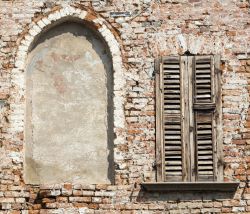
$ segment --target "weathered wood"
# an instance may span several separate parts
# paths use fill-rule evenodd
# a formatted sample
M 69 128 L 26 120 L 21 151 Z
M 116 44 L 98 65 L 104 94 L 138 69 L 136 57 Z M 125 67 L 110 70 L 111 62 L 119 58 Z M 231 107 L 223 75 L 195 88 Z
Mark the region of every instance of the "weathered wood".
M 171 140 L 167 140 L 166 142 L 168 146 L 174 145 L 179 146 L 177 145 L 181 145 L 181 141 L 174 140 L 176 141 L 169 139 Z
M 165 134 L 177 135 L 181 135 L 181 131 L 179 130 L 180 131 L 176 130 L 173 130 L 169 129 L 171 130 L 167 129 L 165 132 Z
M 196 66 L 197 69 L 205 68 L 209 69 L 210 68 L 209 61 L 210 63 L 209 59 L 206 63 L 202 64 L 197 63 Z
M 175 79 L 165 79 L 163 80 L 164 84 L 174 84 L 179 85 L 180 84 L 180 80 L 178 79 L 179 80 Z
M 211 80 L 209 79 L 196 79 L 196 84 L 206 84 L 211 83 Z
M 179 100 L 180 94 L 178 93 L 173 94 L 165 93 L 164 94 L 164 98 L 168 98 L 166 99 L 170 98 L 168 99 L 174 99 Z
M 180 115 L 178 114 L 164 114 L 164 118 L 165 124 L 166 124 L 173 125 L 171 124 L 175 125 L 180 124 Z
M 212 149 L 213 148 L 212 145 L 205 145 L 207 146 L 202 145 L 198 145 L 198 148 L 208 150 L 208 149 Z
M 214 121 L 216 128 L 216 132 L 215 130 L 216 136 L 216 140 L 215 138 L 217 152 L 216 150 L 216 165 L 215 163 L 217 180 L 219 181 L 223 181 L 223 167 L 224 169 L 223 162 L 223 141 L 222 143 L 223 138 L 222 133 L 223 133 L 222 128 L 222 98 L 221 79 L 220 60 L 220 56 L 215 54 L 214 59 L 214 68 L 215 94 L 216 110 L 214 114 Z
M 179 75 L 179 70 L 169 69 L 165 70 L 163 70 L 164 77 L 167 75 Z
M 176 166 L 176 160 L 182 160 L 181 151 L 182 148 L 178 148 L 182 139 L 181 120 L 181 99 L 180 101 L 181 93 L 181 89 L 180 84 L 181 82 L 180 65 L 178 57 L 175 58 L 172 58 L 164 60 L 163 65 L 164 72 L 164 77 L 163 81 L 164 85 L 164 92 L 163 90 L 164 98 L 163 106 L 164 110 L 164 114 L 167 114 L 166 116 L 164 115 L 164 122 L 163 126 L 164 128 L 165 162 L 165 180 L 169 180 L 170 175 L 175 176 L 176 180 L 181 180 L 182 176 L 178 177 L 178 175 L 182 175 L 182 164 Z M 171 125 L 175 125 L 175 129 L 169 128 Z M 176 71 L 170 74 L 169 74 L 168 70 Z
M 164 85 L 164 88 L 162 89 L 169 89 L 173 90 L 177 89 L 177 90 L 181 87 L 178 85 L 172 85 L 168 84 L 170 85 Z
M 181 146 L 177 146 L 177 145 L 172 146 L 168 145 L 169 146 L 165 146 L 165 150 L 171 149 L 174 150 L 180 150 L 183 148 Z
M 164 56 L 163 55 L 162 60 L 165 65 L 166 63 L 169 64 L 177 64 L 175 63 L 179 64 L 179 57 L 175 56 Z
M 204 175 L 209 175 L 214 176 L 214 169 L 213 164 L 214 166 L 213 159 L 214 161 L 213 152 L 213 143 L 212 139 L 213 133 L 213 126 L 212 122 L 213 118 L 213 114 L 209 111 L 197 111 L 195 115 L 196 125 L 196 142 L 197 154 L 196 152 L 197 158 L 197 179 L 199 180 L 204 179 L 200 177 Z M 207 140 L 206 144 L 198 144 L 200 143 L 198 142 L 202 140 Z M 206 160 L 210 160 L 207 163 Z M 203 167 L 205 163 L 206 167 Z M 212 160 L 212 165 L 211 163 Z
M 162 99 L 162 82 L 161 80 L 162 76 L 161 59 L 159 58 L 155 60 L 155 69 L 156 77 L 155 75 L 156 87 L 155 85 L 156 91 L 155 90 L 156 96 L 156 143 L 156 178 L 158 182 L 164 181 L 163 180 L 163 150 L 163 133 L 162 124 L 163 118 Z
M 180 67 L 181 75 L 181 81 L 182 79 L 181 86 L 181 95 L 182 93 L 181 100 L 181 107 L 182 115 L 181 113 L 182 123 L 181 121 L 182 127 L 182 155 L 183 175 L 183 181 L 189 181 L 190 179 L 190 175 L 189 173 L 190 169 L 189 154 L 188 156 L 190 150 L 189 147 L 189 142 L 190 144 L 189 137 L 189 104 L 188 99 L 189 93 L 188 64 L 188 60 L 187 56 L 183 56 L 182 58 L 181 56 L 181 64 L 180 62 L 181 68 Z
M 200 160 L 200 164 L 199 162 L 200 165 L 209 164 L 213 164 L 213 161 L 212 160 L 208 161 L 210 160 Z
M 169 135 L 165 135 L 165 139 L 169 139 L 172 140 L 174 139 L 181 140 L 181 136 L 179 135 L 173 135 L 175 136 Z
M 213 159 L 213 174 L 214 180 L 217 180 L 217 158 L 216 137 L 216 123 L 215 118 L 213 112 L 212 115 L 212 142 L 213 150 L 212 148 L 213 155 L 212 153 Z M 211 57 L 211 102 L 215 103 L 215 97 L 217 92 L 215 90 L 215 71 L 214 73 L 215 66 L 214 61 L 214 57 Z
M 166 128 L 170 130 L 173 130 L 171 129 L 176 130 L 180 130 L 182 129 L 178 126 L 180 125 L 176 125 L 172 124 L 174 125 L 165 125 L 165 129 Z
M 198 75 L 205 74 L 209 74 L 210 76 L 210 68 L 207 69 L 197 70 L 196 71 L 197 76 Z
M 208 78 L 206 79 L 210 78 L 210 72 L 208 73 L 202 73 L 200 74 L 197 70 L 196 72 L 196 78 L 198 79 L 202 79 L 206 78 L 204 79 Z
M 204 164 L 204 160 L 201 164 L 200 160 L 209 159 L 213 159 L 213 154 L 212 131 L 212 121 L 211 114 L 207 114 L 207 112 L 212 112 L 215 108 L 215 104 L 211 103 L 212 99 L 212 90 L 211 86 L 213 85 L 212 74 L 213 72 L 211 68 L 211 56 L 205 56 L 203 57 L 194 57 L 194 64 L 193 68 L 194 76 L 194 99 L 196 103 L 193 104 L 194 113 L 195 129 L 194 135 L 195 141 L 194 150 L 195 156 L 195 174 L 196 172 L 195 178 L 199 180 L 201 175 L 206 174 L 213 174 L 213 165 L 208 166 L 204 167 L 202 164 Z M 197 142 L 203 140 L 208 140 L 209 145 L 205 144 L 200 144 Z M 206 68 L 206 75 L 197 72 Z
M 188 59 L 188 73 L 189 77 L 188 81 L 189 87 L 188 101 L 189 105 L 189 150 L 190 157 L 189 155 L 190 161 L 189 159 L 190 165 L 190 173 L 189 171 L 190 177 L 190 181 L 195 181 L 196 179 L 196 174 L 195 174 L 197 167 L 196 158 L 195 160 L 196 154 L 195 137 L 194 132 L 195 134 L 195 126 L 193 106 L 195 89 L 194 84 L 196 83 L 194 82 L 195 76 L 195 58 L 192 56 L 191 55 Z
M 208 159 L 213 161 L 213 158 L 210 156 L 200 156 L 199 155 L 198 160 L 207 160 Z
M 198 145 L 201 144 L 210 144 L 211 142 L 211 140 L 206 140 L 202 139 L 204 140 L 197 140 Z
M 180 113 L 180 110 L 165 110 L 166 113 Z
M 157 95 L 158 99 L 160 96 L 161 114 L 156 117 L 162 119 L 160 122 L 161 131 L 157 133 L 161 133 L 161 146 L 157 145 L 161 150 L 162 159 L 161 172 L 162 180 L 169 181 L 181 181 L 216 180 L 215 174 L 217 161 L 219 157 L 217 153 L 217 144 L 218 132 L 216 128 L 218 117 L 217 103 L 218 97 L 217 76 L 216 69 L 214 72 L 214 66 L 216 63 L 212 56 L 184 56 L 180 57 L 163 57 L 158 79 L 160 86 L 161 96 Z M 215 116 L 216 120 L 213 119 Z
M 168 155 L 181 155 L 181 151 L 178 151 L 174 149 L 173 151 L 172 147 L 170 152 L 168 149 L 165 149 L 165 153 L 166 157 Z M 178 156 L 174 156 L 174 158 L 180 157 Z M 171 158 L 171 157 L 170 156 L 170 158 Z
M 164 64 L 163 67 L 164 70 L 173 69 L 179 69 L 179 64 Z

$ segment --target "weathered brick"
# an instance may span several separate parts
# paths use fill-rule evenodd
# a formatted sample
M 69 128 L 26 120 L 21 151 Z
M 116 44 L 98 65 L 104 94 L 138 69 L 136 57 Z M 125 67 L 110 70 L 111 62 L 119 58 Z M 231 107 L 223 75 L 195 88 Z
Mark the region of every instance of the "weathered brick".
M 69 197 L 69 202 L 91 202 L 91 197 Z
M 103 214 L 122 213 L 126 214 L 143 213 L 233 213 L 250 212 L 250 169 L 249 147 L 250 143 L 250 111 L 249 107 L 250 77 L 250 60 L 247 48 L 249 31 L 249 4 L 247 0 L 226 2 L 213 0 L 204 2 L 200 0 L 164 0 L 156 2 L 147 0 L 139 1 L 60 1 L 46 1 L 25 0 L 21 1 L 1 1 L 0 8 L 1 27 L 0 32 L 0 122 L 0 208 L 3 213 L 17 214 L 45 214 L 54 212 L 71 213 L 99 213 Z M 79 23 L 83 24 L 87 23 L 102 34 L 110 51 L 114 77 L 113 82 L 114 133 L 115 185 L 105 184 L 51 184 L 31 185 L 25 184 L 23 177 L 26 142 L 24 138 L 25 104 L 27 97 L 25 84 L 27 72 L 24 70 L 27 63 L 26 59 L 33 47 L 33 40 L 40 41 L 37 35 L 43 28 L 47 30 L 57 24 L 56 20 L 62 17 L 66 17 L 63 21 L 67 21 L 70 16 L 88 20 Z M 154 59 L 159 56 L 182 55 L 188 52 L 195 55 L 207 55 L 220 54 L 222 59 L 221 67 L 222 73 L 222 97 L 223 143 L 222 148 L 224 156 L 224 181 L 240 181 L 240 185 L 234 196 L 225 198 L 219 193 L 211 193 L 203 195 L 189 193 L 190 197 L 183 193 L 174 193 L 174 197 L 164 193 L 148 193 L 140 189 L 140 183 L 146 181 L 155 182 L 155 114 L 155 76 Z M 109 12 L 133 12 L 129 17 L 111 17 Z

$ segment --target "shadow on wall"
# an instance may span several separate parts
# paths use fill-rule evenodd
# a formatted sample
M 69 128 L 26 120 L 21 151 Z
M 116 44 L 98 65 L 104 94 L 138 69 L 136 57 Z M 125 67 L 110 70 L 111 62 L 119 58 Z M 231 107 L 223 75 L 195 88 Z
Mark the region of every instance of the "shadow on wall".
M 212 200 L 212 201 L 220 199 L 230 199 L 234 198 L 235 192 L 180 192 L 182 191 L 176 192 L 148 192 L 141 189 L 137 198 L 137 202 L 142 202 L 171 201 L 175 201 L 179 202 L 184 201 L 197 200 L 201 201 L 206 200 Z

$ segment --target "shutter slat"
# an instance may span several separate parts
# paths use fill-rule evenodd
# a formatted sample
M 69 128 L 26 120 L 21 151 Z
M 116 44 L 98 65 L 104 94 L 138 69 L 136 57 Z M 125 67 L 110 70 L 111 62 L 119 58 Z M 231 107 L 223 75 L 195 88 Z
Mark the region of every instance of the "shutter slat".
M 164 78 L 165 79 L 179 79 L 180 77 L 178 73 L 173 74 L 171 73 L 165 73 Z
M 169 150 L 167 149 L 172 150 L 177 150 L 177 151 L 182 149 L 181 146 L 171 145 L 172 144 L 165 146 L 165 150 Z
M 176 85 L 174 86 L 178 87 L 180 83 L 180 80 L 176 79 L 174 79 L 164 78 L 163 82 L 165 87 L 169 87 L 166 85 Z
M 169 71 L 167 70 L 175 69 L 179 70 L 179 64 L 173 64 L 165 63 L 167 64 L 163 64 L 163 69 Z
M 196 71 L 196 75 L 210 74 L 211 70 L 210 72 L 210 69 L 199 69 L 197 70 Z
M 201 165 L 206 165 L 213 164 L 213 161 L 205 160 L 200 159 L 199 164 L 199 165 L 203 166 Z
M 164 99 L 165 102 L 167 102 L 169 98 L 169 100 L 173 100 L 172 99 L 178 100 L 180 96 L 180 95 L 181 94 L 176 92 L 175 94 L 171 93 L 170 95 L 170 93 L 166 93 L 164 94 L 164 98 L 166 98 L 168 99 L 166 100 Z
M 168 84 L 170 85 L 164 85 L 163 88 L 165 90 L 170 90 L 168 89 L 175 90 L 179 90 L 180 86 L 178 85 Z
M 213 149 L 212 148 L 212 146 L 210 145 L 206 146 L 208 145 L 199 145 L 198 143 L 198 149 L 203 150 Z
M 176 165 L 177 166 L 182 164 L 182 162 L 180 161 L 172 161 L 171 163 L 172 165 Z M 169 165 L 169 162 L 165 162 L 166 165 Z
M 181 145 L 181 141 L 180 140 L 166 139 L 165 138 L 166 146 L 177 145 L 175 146 Z
M 176 130 L 178 131 L 170 129 L 166 129 L 165 134 L 172 135 L 180 135 L 181 133 L 181 131 Z
M 177 139 L 175 140 L 181 140 L 181 136 L 179 135 L 169 135 L 165 134 L 165 139 L 173 140 Z
M 211 160 L 214 159 L 210 156 L 201 156 L 201 154 L 198 158 L 198 162 L 200 160 L 207 160 L 207 159 Z
M 176 130 L 180 130 L 180 127 L 177 125 L 171 125 L 165 124 L 165 128 L 169 129 L 169 130 L 173 129 Z
M 196 61 L 196 68 L 199 69 L 205 69 L 203 68 L 208 69 L 210 69 L 210 61 L 209 60 L 206 62 L 202 62 Z
M 178 174 L 180 170 L 182 170 L 181 164 L 180 166 L 167 166 L 166 169 L 168 172 L 169 170 L 171 174 L 172 171 L 176 171 Z
M 174 158 L 175 156 L 175 158 L 177 157 L 179 156 L 176 156 L 181 154 L 181 151 L 177 151 L 176 149 L 172 149 L 171 147 L 171 150 L 166 148 L 165 149 L 165 154 L 170 156 L 170 159 L 172 154 Z

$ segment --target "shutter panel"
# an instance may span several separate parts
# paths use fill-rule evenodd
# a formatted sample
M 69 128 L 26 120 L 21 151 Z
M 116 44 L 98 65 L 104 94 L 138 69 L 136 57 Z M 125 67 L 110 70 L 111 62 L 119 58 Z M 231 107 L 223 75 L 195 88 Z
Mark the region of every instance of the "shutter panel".
M 201 181 L 215 180 L 215 156 L 214 154 L 216 150 L 215 137 L 215 129 L 214 116 L 215 104 L 214 95 L 215 91 L 214 86 L 214 65 L 212 56 L 201 56 L 199 57 L 195 57 L 194 64 L 194 106 L 195 136 L 195 140 L 196 176 L 196 180 Z
M 221 148 L 222 138 L 222 131 L 221 120 L 222 116 L 221 109 L 221 101 L 220 72 L 219 67 L 220 61 L 218 56 L 184 56 L 180 57 L 164 57 L 157 61 L 156 66 L 156 139 L 157 181 L 200 181 L 223 180 L 222 147 Z
M 212 89 L 211 72 L 214 70 L 212 69 L 211 68 L 211 57 L 195 57 L 195 81 L 195 103 L 211 103 L 212 101 Z
M 211 112 L 199 112 L 199 111 L 195 113 L 196 137 L 196 146 L 197 174 L 197 178 L 199 181 L 206 180 L 213 180 L 214 176 L 214 151 L 213 130 L 213 113 Z
M 162 64 L 163 96 L 163 134 L 164 138 L 163 142 L 164 152 L 164 181 L 182 181 L 183 175 L 183 169 L 182 146 L 182 142 L 181 105 L 181 77 L 180 62 L 179 57 L 169 57 L 163 59 Z

